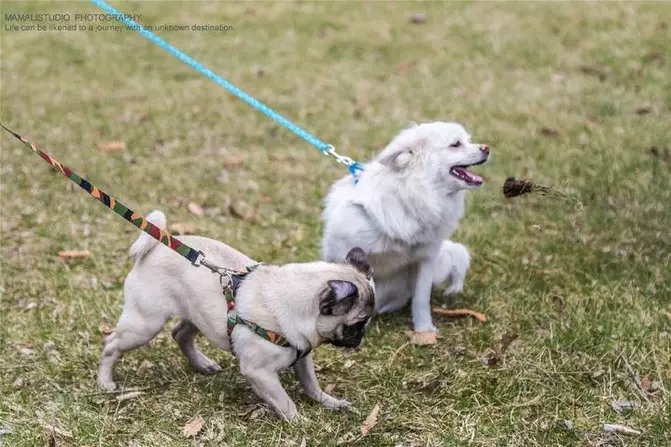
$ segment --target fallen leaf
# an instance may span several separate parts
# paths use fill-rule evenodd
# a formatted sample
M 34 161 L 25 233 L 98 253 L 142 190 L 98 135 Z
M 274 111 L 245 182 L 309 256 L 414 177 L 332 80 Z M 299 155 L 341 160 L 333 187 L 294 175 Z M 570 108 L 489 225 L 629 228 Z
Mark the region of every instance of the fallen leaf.
M 541 128 L 541 133 L 545 136 L 551 137 L 555 138 L 559 136 L 560 133 L 557 129 L 549 127 L 545 127 Z
M 516 334 L 505 333 L 501 340 L 497 346 L 496 351 L 500 356 L 503 356 L 508 348 L 512 343 L 514 341 L 518 338 L 518 335 Z
M 600 81 L 604 81 L 608 75 L 606 68 L 602 67 L 586 66 L 582 66 L 581 68 L 580 66 L 580 71 L 586 74 L 596 76 L 598 77 Z
M 486 315 L 469 309 L 451 309 L 433 308 L 433 312 L 439 315 L 451 317 L 460 316 L 472 316 L 479 321 L 483 322 L 487 321 Z
M 260 418 L 266 414 L 267 412 L 266 408 L 262 407 L 257 407 L 250 413 L 249 417 L 251 420 L 255 420 Z
M 651 382 L 648 376 L 645 376 L 641 381 L 641 387 L 646 393 L 649 391 L 651 384 Z
M 197 226 L 194 224 L 177 222 L 169 225 L 169 231 L 180 235 L 185 234 L 195 234 L 197 231 Z
M 351 367 L 355 364 L 354 360 L 349 359 L 345 361 L 343 365 L 343 368 L 347 369 Z
M 156 365 L 146 359 L 141 362 L 141 363 L 137 369 L 138 374 L 139 373 L 152 369 Z
M 307 439 L 304 437 L 303 437 L 301 442 L 300 447 L 307 447 Z
M 90 255 L 90 251 L 88 250 L 63 250 L 65 251 L 60 251 L 58 252 L 58 256 L 64 259 L 77 258 L 82 258 L 89 257 Z
M 26 304 L 25 309 L 26 310 L 30 311 L 31 310 L 37 308 L 37 306 L 38 306 L 36 302 L 31 301 Z M 671 319 L 671 316 L 670 317 Z
M 246 155 L 241 153 L 233 155 L 227 158 L 223 161 L 223 166 L 225 169 L 229 169 L 238 167 L 242 165 L 246 159 Z
M 641 386 L 642 390 L 647 394 L 645 395 L 654 396 L 661 388 L 661 382 L 651 381 L 648 376 L 644 376 L 641 382 Z
M 420 12 L 421 13 L 416 13 L 411 16 L 410 18 L 410 22 L 414 24 L 424 24 L 426 21 L 426 16 L 425 14 Z
M 105 152 L 124 151 L 126 148 L 126 143 L 123 141 L 108 141 L 110 142 L 105 142 L 98 145 L 97 148 L 99 150 Z
M 410 72 L 415 68 L 416 62 L 413 60 L 406 60 L 408 61 L 403 61 L 399 63 L 394 66 L 394 71 L 397 73 L 402 74 L 406 74 Z
M 652 113 L 653 110 L 651 106 L 646 104 L 647 105 L 643 105 L 636 108 L 636 113 L 640 115 L 646 115 Z
M 355 440 L 355 435 L 351 432 L 347 432 L 337 439 L 336 444 L 336 445 L 340 445 L 348 443 Z
M 501 361 L 504 356 L 506 351 L 512 342 L 518 338 L 518 335 L 516 334 L 505 333 L 502 338 L 497 344 L 494 348 L 492 353 L 491 353 L 483 359 L 483 363 L 489 366 L 494 365 Z
M 187 206 L 188 211 L 193 214 L 199 216 L 203 216 L 204 212 L 203 208 L 199 205 L 193 202 L 189 202 Z
M 335 388 L 335 384 L 331 384 L 333 383 L 329 384 L 325 387 L 324 392 L 328 394 L 331 394 Z
M 603 430 L 607 432 L 612 432 L 625 435 L 639 435 L 642 433 L 637 430 L 627 426 L 618 424 L 603 424 Z
M 661 53 L 656 51 L 654 51 L 645 55 L 643 59 L 644 61 L 648 61 L 663 60 L 663 57 Z
M 247 213 L 242 212 L 239 208 L 235 200 L 231 200 L 228 207 L 229 213 L 234 217 L 243 220 L 251 221 L 256 219 L 258 216 L 261 208 L 257 205 L 251 212 Z
M 431 345 L 437 343 L 437 333 L 432 331 L 422 332 L 405 331 L 405 335 L 409 337 L 412 344 L 417 345 Z
M 376 404 L 364 422 L 360 429 L 361 435 L 366 436 L 371 430 L 373 428 L 377 425 L 380 408 L 379 404 Z
M 240 219 L 244 219 L 245 218 L 245 214 L 238 210 L 238 208 L 235 201 L 231 201 L 228 208 L 229 211 L 232 216 Z
M 104 322 L 100 324 L 98 328 L 100 332 L 103 336 L 107 336 L 111 334 L 115 330 L 115 326 L 111 325 L 110 323 Z
M 141 391 L 131 391 L 133 392 L 129 392 L 121 394 L 116 397 L 117 402 L 122 402 L 128 400 L 134 399 L 138 397 L 143 394 L 145 393 Z
M 191 437 L 195 437 L 201 430 L 205 422 L 201 415 L 199 415 L 190 421 L 183 427 L 182 432 L 182 436 L 187 438 Z
M 617 400 L 612 402 L 611 403 L 611 407 L 615 412 L 620 413 L 625 412 L 625 411 L 634 409 L 635 405 L 633 402 L 626 400 Z

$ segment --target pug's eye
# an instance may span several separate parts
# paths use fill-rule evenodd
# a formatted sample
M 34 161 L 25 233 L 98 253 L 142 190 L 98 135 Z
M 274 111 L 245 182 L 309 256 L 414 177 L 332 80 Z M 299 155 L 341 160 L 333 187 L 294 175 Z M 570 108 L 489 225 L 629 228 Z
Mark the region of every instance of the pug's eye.
M 462 144 L 461 141 L 458 141 L 454 143 L 449 146 L 451 148 L 457 148 L 461 147 Z

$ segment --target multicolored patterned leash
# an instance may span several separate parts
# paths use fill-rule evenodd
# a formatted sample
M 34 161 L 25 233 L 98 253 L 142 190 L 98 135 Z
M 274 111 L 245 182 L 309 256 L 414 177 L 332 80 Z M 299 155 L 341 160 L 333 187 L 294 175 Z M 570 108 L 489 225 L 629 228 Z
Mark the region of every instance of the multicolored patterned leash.
M 219 274 L 228 308 L 228 330 L 229 336 L 235 325 L 239 323 L 246 325 L 256 334 L 273 343 L 283 347 L 290 347 L 289 342 L 279 334 L 262 328 L 254 323 L 239 317 L 235 308 L 235 292 L 240 283 L 256 266 L 247 267 L 241 271 L 221 267 L 206 260 L 203 252 L 196 250 L 177 239 L 167 231 L 147 221 L 145 217 L 129 208 L 65 166 L 45 152 L 39 149 L 35 143 L 30 142 L 0 123 L 1 127 L 11 134 L 44 160 L 91 195 L 117 214 L 188 260 L 196 267 L 203 265 L 214 273 Z M 304 350 L 297 350 L 297 360 L 306 354 Z
M 129 208 L 88 181 L 43 151 L 34 143 L 30 142 L 0 123 L 0 126 L 19 140 L 45 161 L 106 206 L 120 216 L 184 257 L 194 265 L 198 266 L 202 264 L 209 268 L 214 272 L 225 271 L 226 269 L 217 266 L 208 262 L 204 263 L 204 254 L 183 243 L 168 232 L 147 221 L 145 217 Z

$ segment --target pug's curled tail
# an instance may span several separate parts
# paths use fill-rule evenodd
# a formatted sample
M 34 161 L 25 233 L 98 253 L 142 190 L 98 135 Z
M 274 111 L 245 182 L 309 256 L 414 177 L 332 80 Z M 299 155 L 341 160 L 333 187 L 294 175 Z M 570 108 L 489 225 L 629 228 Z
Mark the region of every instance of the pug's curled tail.
M 143 232 L 133 244 L 130 249 L 130 256 L 139 261 L 156 246 L 159 242 L 147 233 Z M 166 229 L 167 219 L 164 213 L 158 210 L 154 210 L 147 216 L 146 220 L 162 229 Z

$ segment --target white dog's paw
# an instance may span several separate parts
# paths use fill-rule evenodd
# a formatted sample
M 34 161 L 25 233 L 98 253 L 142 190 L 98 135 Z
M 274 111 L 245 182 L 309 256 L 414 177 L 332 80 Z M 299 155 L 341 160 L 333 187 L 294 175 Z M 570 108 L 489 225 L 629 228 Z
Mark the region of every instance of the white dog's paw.
M 106 391 L 114 391 L 117 387 L 116 383 L 113 381 L 108 381 L 98 380 L 98 385 L 101 390 Z
M 324 406 L 329 409 L 339 411 L 345 410 L 349 408 L 350 404 L 348 401 L 335 398 L 335 397 L 331 396 L 324 392 L 322 392 L 322 396 L 321 401 Z
M 295 404 L 291 401 L 286 403 L 285 408 L 276 408 L 277 413 L 285 420 L 291 422 L 295 422 L 299 421 L 301 417 L 298 412 Z
M 414 325 L 414 331 L 417 332 L 432 332 L 439 333 L 439 329 L 431 322 L 427 322 L 429 323 L 419 323 Z
M 463 281 L 459 280 L 455 280 L 450 285 L 443 293 L 444 296 L 450 295 L 457 294 L 462 292 L 464 288 L 464 284 Z

